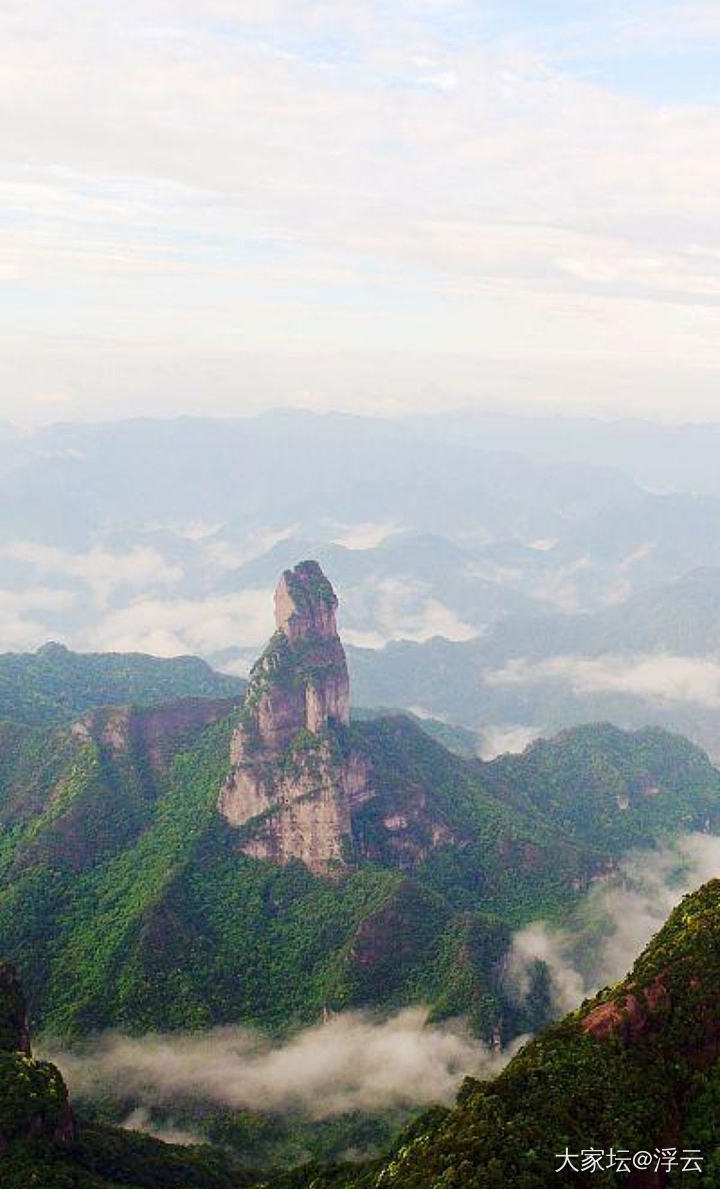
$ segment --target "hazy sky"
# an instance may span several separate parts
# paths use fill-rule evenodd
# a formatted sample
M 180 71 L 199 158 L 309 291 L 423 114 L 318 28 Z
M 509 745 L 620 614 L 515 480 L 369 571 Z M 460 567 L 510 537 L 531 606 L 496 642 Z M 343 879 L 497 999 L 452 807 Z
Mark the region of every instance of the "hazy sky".
M 467 401 L 550 402 L 555 408 L 695 417 L 715 415 L 720 376 L 720 4 L 647 0 L 498 1 L 248 0 L 8 0 L 0 6 L 0 237 L 0 415 L 26 421 L 150 412 L 238 413 L 277 404 L 392 411 Z

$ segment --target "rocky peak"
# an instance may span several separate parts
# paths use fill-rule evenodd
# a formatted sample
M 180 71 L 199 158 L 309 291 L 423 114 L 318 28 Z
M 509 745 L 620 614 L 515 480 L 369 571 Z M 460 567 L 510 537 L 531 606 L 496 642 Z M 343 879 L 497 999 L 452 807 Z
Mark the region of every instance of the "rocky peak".
M 368 771 L 365 758 L 339 743 L 339 733 L 349 725 L 349 680 L 345 654 L 337 632 L 335 613 L 339 602 L 329 581 L 316 561 L 304 561 L 282 575 L 275 594 L 276 631 L 251 671 L 240 720 L 231 742 L 232 769 L 219 797 L 219 810 L 232 825 L 243 827 L 248 837 L 242 848 L 249 854 L 283 863 L 298 857 L 319 874 L 343 867 L 346 842 L 351 832 L 350 806 L 366 789 Z
M 338 604 L 338 600 L 331 584 L 315 560 L 307 560 L 300 563 L 292 570 L 284 571 L 275 593 L 275 625 L 293 644 L 301 640 L 316 637 L 331 639 L 338 637 L 335 614 Z
M 338 600 L 330 583 L 316 561 L 305 561 L 283 573 L 275 593 L 275 614 L 277 630 L 251 671 L 243 711 L 243 752 L 259 747 L 277 752 L 286 748 L 298 731 L 304 729 L 319 735 L 333 722 L 345 725 L 349 724 L 349 680 L 345 655 L 337 631 L 335 616 Z

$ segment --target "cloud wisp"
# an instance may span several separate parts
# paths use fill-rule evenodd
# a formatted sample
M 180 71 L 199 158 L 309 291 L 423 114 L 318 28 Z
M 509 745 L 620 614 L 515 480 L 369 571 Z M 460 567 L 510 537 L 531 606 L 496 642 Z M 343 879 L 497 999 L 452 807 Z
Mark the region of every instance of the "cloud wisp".
M 613 984 L 625 975 L 649 940 L 661 927 L 681 897 L 720 873 L 720 838 L 696 833 L 679 837 L 670 845 L 655 851 L 635 852 L 622 862 L 616 875 L 607 881 L 594 885 L 578 910 L 572 927 L 555 928 L 542 921 L 533 923 L 515 934 L 507 968 L 507 986 L 516 997 L 523 1000 L 530 987 L 531 970 L 539 959 L 547 965 L 554 1008 L 559 1015 L 575 1008 L 582 1000 L 603 986 Z
M 196 1142 L 198 1135 L 172 1125 L 173 1110 L 195 1105 L 298 1115 L 317 1121 L 356 1111 L 378 1112 L 451 1102 L 464 1075 L 490 1079 L 498 1073 L 527 1038 L 519 1037 L 502 1052 L 496 1052 L 471 1035 L 461 1020 L 429 1026 L 427 1009 L 413 1006 L 383 1021 L 361 1012 L 344 1013 L 278 1042 L 253 1029 L 232 1026 L 188 1034 L 151 1034 L 134 1038 L 110 1031 L 70 1051 L 47 1044 L 43 1055 L 61 1066 L 72 1094 L 92 1100 L 107 1098 L 108 1090 L 126 1105 L 125 1127 L 160 1129 L 176 1142 Z M 539 959 L 547 965 L 555 1012 L 562 1015 L 598 988 L 623 976 L 683 894 L 720 872 L 720 838 L 696 834 L 679 837 L 671 847 L 629 855 L 612 879 L 594 885 L 570 927 L 559 929 L 537 921 L 516 933 L 507 965 L 507 992 L 522 1001 L 529 989 L 532 970 Z
M 78 1051 L 56 1051 L 51 1047 L 44 1055 L 59 1064 L 73 1093 L 88 1097 L 101 1096 L 108 1088 L 137 1102 L 137 1109 L 168 1108 L 179 1099 L 193 1099 L 234 1109 L 280 1112 L 297 1111 L 316 1121 L 356 1110 L 373 1111 L 451 1101 L 464 1075 L 492 1076 L 504 1066 L 510 1053 L 497 1054 L 469 1034 L 461 1023 L 435 1027 L 427 1024 L 427 1009 L 409 1008 L 382 1022 L 362 1013 L 343 1013 L 320 1025 L 301 1031 L 283 1043 L 274 1043 L 256 1031 L 235 1026 L 182 1035 L 149 1035 L 133 1038 L 109 1032 Z
M 560 682 L 568 686 L 574 694 L 610 693 L 640 696 L 651 700 L 696 704 L 715 709 L 720 708 L 720 661 L 714 659 L 661 653 L 644 655 L 607 653 L 596 657 L 562 655 L 543 660 L 513 659 L 500 669 L 486 671 L 482 677 L 489 686 L 512 686 L 533 685 L 549 682 Z

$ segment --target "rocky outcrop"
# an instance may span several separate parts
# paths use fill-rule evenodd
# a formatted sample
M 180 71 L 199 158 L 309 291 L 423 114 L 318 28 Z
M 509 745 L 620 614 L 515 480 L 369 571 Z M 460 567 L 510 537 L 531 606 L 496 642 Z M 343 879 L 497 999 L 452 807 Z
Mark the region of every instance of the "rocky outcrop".
M 159 768 L 185 739 L 228 716 L 238 701 L 229 698 L 215 699 L 187 697 L 156 707 L 140 708 L 125 706 L 87 711 L 71 728 L 72 735 L 83 743 L 96 742 L 116 756 L 142 754 L 153 768 Z
M 276 632 L 252 669 L 240 720 L 231 742 L 232 769 L 219 795 L 219 810 L 229 823 L 245 830 L 242 848 L 246 854 L 284 864 L 298 858 L 317 874 L 328 874 L 342 869 L 347 860 L 352 808 L 369 795 L 369 762 L 351 746 L 346 729 L 349 723 L 349 681 L 345 655 L 336 627 L 337 596 L 316 561 L 305 561 L 282 575 L 275 594 Z
M 14 1142 L 40 1138 L 62 1145 L 70 1144 L 75 1136 L 75 1124 L 65 1085 L 59 1070 L 47 1062 L 33 1060 L 25 999 L 15 969 L 10 963 L 0 961 L 0 1080 L 2 1087 L 0 1098 L 0 1158 Z
M 338 602 L 331 585 L 316 561 L 306 561 L 283 573 L 275 593 L 275 613 L 276 631 L 251 673 L 245 700 L 245 739 L 239 742 L 245 751 L 251 742 L 272 752 L 286 748 L 298 731 L 305 729 L 319 735 L 330 725 L 349 725 L 349 680 L 345 654 L 338 635 L 335 614 Z

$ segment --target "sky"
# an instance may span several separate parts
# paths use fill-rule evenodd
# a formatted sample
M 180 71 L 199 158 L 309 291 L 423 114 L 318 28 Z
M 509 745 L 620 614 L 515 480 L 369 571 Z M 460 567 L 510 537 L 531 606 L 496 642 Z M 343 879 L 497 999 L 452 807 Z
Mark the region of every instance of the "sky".
M 392 414 L 453 405 L 685 419 L 715 418 L 720 376 L 720 6 L 717 2 L 484 0 L 243 0 L 5 0 L 0 18 L 0 417 L 25 423 L 149 414 L 244 414 L 280 405 Z

